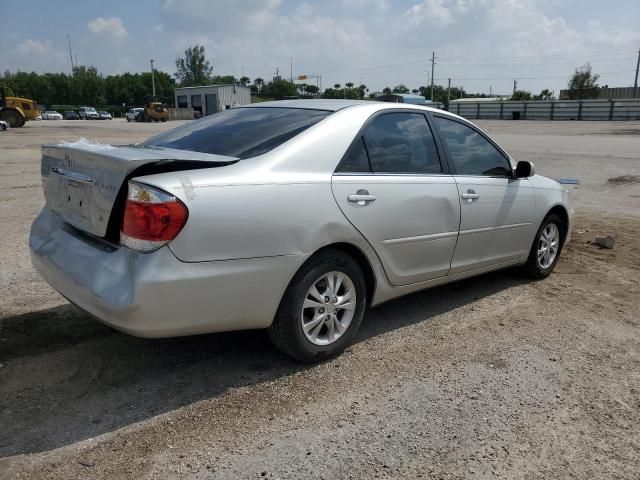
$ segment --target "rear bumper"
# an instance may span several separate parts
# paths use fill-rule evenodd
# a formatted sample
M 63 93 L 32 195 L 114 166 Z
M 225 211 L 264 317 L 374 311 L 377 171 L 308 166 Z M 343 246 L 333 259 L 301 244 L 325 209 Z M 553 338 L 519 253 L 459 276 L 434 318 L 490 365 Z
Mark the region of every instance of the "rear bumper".
M 33 265 L 46 281 L 66 298 L 104 323 L 129 334 L 145 337 L 165 337 L 234 330 L 265 328 L 271 324 L 286 286 L 306 257 L 299 255 L 223 261 L 190 263 L 180 262 L 166 246 L 150 254 L 141 254 L 126 248 L 109 249 L 96 242 L 76 233 L 45 207 L 33 224 L 29 241 Z

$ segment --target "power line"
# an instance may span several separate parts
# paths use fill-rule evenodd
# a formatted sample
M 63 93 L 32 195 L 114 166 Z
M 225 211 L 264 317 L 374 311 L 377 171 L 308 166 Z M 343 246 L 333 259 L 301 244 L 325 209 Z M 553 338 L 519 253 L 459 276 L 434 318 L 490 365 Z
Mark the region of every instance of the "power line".
M 631 58 L 627 55 L 632 53 L 634 59 L 636 50 L 610 50 L 612 51 L 588 52 L 583 52 L 568 54 L 510 57 L 491 56 L 491 63 L 478 62 L 478 56 L 468 57 L 463 56 L 439 57 L 440 60 L 445 59 L 445 63 L 437 62 L 439 65 L 446 66 L 466 65 L 479 66 L 520 66 L 569 65 L 580 62 L 595 60 L 599 62 L 621 61 Z M 408 67 L 413 66 L 418 67 L 424 64 L 422 59 L 394 63 L 355 67 L 344 70 L 324 72 L 327 75 L 332 75 L 346 73 L 354 71 L 375 70 L 379 69 Z M 492 60 L 510 59 L 518 59 L 523 60 L 539 58 L 553 58 L 560 59 L 557 57 L 574 57 L 573 61 L 560 62 L 514 63 L 505 63 L 495 62 Z M 467 62 L 455 63 L 455 60 L 463 60 L 465 59 L 473 59 L 477 61 L 474 63 Z M 593 57 L 600 56 L 609 57 L 606 59 L 586 58 L 585 55 Z M 627 56 L 616 58 L 610 58 L 613 56 L 625 54 Z M 446 59 L 454 61 L 447 64 Z
M 479 78 L 469 78 L 451 77 L 458 81 L 470 81 L 493 80 L 513 80 L 513 77 L 501 77 Z M 548 79 L 568 78 L 571 75 L 563 75 L 559 76 L 543 76 L 525 77 L 519 76 L 518 80 Z M 625 70 L 627 71 L 603 72 L 599 75 L 626 75 L 635 71 Z M 441 81 L 446 79 L 436 79 Z
M 523 60 L 535 58 L 546 58 L 569 57 L 573 57 L 582 55 L 597 56 L 608 56 L 613 54 L 634 53 L 636 49 L 619 49 L 621 50 L 616 50 L 584 52 L 579 52 L 560 54 L 537 55 L 525 56 L 492 56 L 492 58 L 499 59 L 523 59 Z M 473 59 L 478 58 L 478 55 L 470 56 L 460 56 L 456 55 L 455 58 L 466 59 Z
M 476 62 L 446 63 L 439 63 L 439 65 L 446 66 L 503 66 L 507 67 L 522 66 L 536 66 L 559 65 L 572 65 L 576 63 L 576 61 L 568 61 L 566 62 L 558 62 L 516 63 L 488 63 Z M 597 59 L 598 63 L 616 62 L 635 58 L 635 55 L 632 56 L 626 55 L 622 57 L 612 58 L 610 56 L 605 59 Z M 589 59 L 585 60 L 589 62 Z

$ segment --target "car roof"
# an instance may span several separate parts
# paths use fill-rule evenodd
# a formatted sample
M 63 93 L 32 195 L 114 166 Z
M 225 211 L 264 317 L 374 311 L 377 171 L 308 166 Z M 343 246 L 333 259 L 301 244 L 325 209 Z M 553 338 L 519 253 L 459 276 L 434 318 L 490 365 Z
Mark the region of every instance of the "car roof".
M 286 100 L 262 102 L 244 105 L 238 108 L 245 108 L 249 107 L 254 108 L 267 108 L 271 107 L 307 109 L 315 109 L 335 112 L 349 107 L 366 106 L 377 106 L 381 109 L 392 108 L 397 108 L 423 110 L 438 112 L 446 114 L 451 113 L 437 108 L 424 105 L 419 105 L 404 103 L 396 103 L 367 100 L 325 99 L 298 99 L 296 100 Z
M 312 109 L 333 111 L 337 111 L 350 106 L 362 104 L 371 104 L 371 102 L 363 100 L 321 99 L 298 99 L 294 100 L 285 100 L 262 102 L 245 105 L 242 107 L 253 107 L 266 108 L 271 107 L 308 109 Z

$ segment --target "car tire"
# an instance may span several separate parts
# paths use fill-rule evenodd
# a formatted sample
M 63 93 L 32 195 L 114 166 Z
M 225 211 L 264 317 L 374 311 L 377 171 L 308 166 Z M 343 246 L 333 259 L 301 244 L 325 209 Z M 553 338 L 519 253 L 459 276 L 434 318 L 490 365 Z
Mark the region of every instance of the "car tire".
M 535 279 L 543 279 L 549 276 L 555 268 L 560 256 L 564 240 L 564 236 L 563 221 L 559 215 L 552 213 L 545 217 L 537 232 L 526 263 L 523 267 L 523 273 L 530 278 Z
M 6 121 L 10 127 L 19 127 L 23 125 L 21 125 L 22 119 L 16 111 L 8 109 L 10 110 L 2 110 L 0 113 L 0 120 Z
M 363 318 L 367 303 L 365 278 L 357 262 L 347 254 L 336 250 L 327 250 L 314 256 L 301 267 L 289 284 L 280 304 L 274 320 L 268 331 L 269 337 L 276 347 L 289 356 L 299 361 L 308 363 L 317 362 L 336 356 L 351 344 L 357 333 Z M 339 285 L 337 289 L 331 290 L 329 282 Z M 311 293 L 312 287 L 316 288 L 315 293 Z M 356 302 L 352 301 L 354 294 Z

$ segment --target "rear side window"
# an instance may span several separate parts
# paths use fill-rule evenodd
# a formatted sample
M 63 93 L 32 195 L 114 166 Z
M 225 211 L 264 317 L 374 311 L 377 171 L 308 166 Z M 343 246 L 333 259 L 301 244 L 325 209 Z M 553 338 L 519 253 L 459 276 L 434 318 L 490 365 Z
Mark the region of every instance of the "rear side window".
M 420 114 L 398 112 L 385 114 L 376 117 L 366 129 L 364 134 L 364 138 L 372 169 L 374 173 L 414 173 L 418 174 L 443 173 L 432 133 L 424 115 Z
M 511 171 L 508 161 L 502 153 L 498 150 L 485 138 L 475 130 L 459 122 L 436 116 L 436 121 L 442 137 L 447 146 L 453 161 L 457 174 L 464 175 L 491 176 L 511 176 Z
M 187 124 L 143 142 L 142 146 L 165 147 L 228 156 L 242 159 L 261 155 L 284 143 L 313 125 L 330 115 L 331 111 L 304 109 L 257 107 L 247 107 L 227 110 Z
M 359 137 L 351 146 L 338 167 L 337 172 L 344 173 L 370 173 L 371 169 L 363 138 Z

